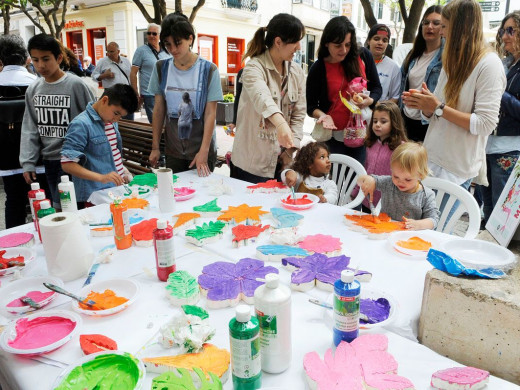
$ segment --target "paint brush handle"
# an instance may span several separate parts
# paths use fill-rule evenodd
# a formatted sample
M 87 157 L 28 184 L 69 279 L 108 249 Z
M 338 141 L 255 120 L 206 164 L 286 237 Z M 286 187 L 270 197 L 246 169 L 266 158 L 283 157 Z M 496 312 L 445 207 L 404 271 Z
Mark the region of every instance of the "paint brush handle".
M 34 301 L 34 300 L 27 296 L 23 296 L 18 299 L 25 304 L 26 304 L 35 309 L 40 309 L 41 307 L 41 305 L 40 305 Z
M 97 303 L 91 300 L 86 301 L 82 298 L 58 286 L 54 285 L 50 283 L 43 283 L 45 287 L 60 294 L 68 296 L 87 306 L 93 306 Z

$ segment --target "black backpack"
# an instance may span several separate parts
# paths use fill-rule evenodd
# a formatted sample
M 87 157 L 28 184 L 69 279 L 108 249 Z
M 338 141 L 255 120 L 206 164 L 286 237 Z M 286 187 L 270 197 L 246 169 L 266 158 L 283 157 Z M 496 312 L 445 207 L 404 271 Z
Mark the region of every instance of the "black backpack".
M 21 168 L 19 161 L 20 147 L 21 129 L 25 108 L 25 93 L 28 86 L 0 86 L 0 170 L 6 170 L 17 169 Z

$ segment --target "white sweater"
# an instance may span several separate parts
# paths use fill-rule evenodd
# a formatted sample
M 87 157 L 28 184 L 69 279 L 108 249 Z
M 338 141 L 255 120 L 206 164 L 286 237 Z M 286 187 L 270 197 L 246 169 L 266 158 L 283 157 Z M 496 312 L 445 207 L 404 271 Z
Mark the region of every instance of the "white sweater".
M 424 142 L 428 155 L 429 162 L 437 165 L 451 174 L 464 179 L 469 179 L 477 176 L 485 158 L 485 149 L 488 136 L 497 127 L 501 98 L 506 86 L 506 78 L 502 63 L 496 53 L 488 53 L 478 63 L 463 85 L 460 94 L 457 110 L 471 114 L 470 132 L 441 117 L 432 116 Z M 444 89 L 448 81 L 444 69 L 442 69 L 434 94 L 443 102 L 445 102 Z

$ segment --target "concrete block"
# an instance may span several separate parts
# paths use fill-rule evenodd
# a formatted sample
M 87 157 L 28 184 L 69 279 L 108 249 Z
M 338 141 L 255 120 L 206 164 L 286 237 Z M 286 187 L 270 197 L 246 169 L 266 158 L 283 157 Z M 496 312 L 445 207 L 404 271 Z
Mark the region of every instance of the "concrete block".
M 418 338 L 420 342 L 438 353 L 463 364 L 487 370 L 494 375 L 520 385 L 520 267 L 516 267 L 507 278 L 496 280 L 477 279 L 462 277 L 454 277 L 435 269 L 426 274 L 421 314 L 419 322 Z

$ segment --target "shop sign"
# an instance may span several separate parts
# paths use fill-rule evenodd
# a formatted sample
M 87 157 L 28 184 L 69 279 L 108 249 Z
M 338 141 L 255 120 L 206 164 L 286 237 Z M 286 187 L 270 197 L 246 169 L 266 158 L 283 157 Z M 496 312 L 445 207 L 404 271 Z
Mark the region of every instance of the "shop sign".
M 66 23 L 65 22 L 64 28 L 67 29 L 77 28 L 81 28 L 85 26 L 84 21 L 72 20 L 71 20 Z

